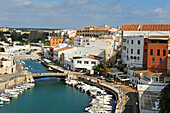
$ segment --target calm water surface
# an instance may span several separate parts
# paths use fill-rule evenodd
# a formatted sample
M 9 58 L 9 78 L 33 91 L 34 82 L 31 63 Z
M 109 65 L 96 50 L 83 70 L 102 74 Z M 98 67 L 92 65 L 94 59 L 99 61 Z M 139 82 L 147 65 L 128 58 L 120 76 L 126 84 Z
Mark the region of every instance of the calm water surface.
M 26 91 L 19 95 L 20 96 L 16 99 L 12 99 L 10 103 L 9 104 L 5 104 L 2 106 L 0 106 L 0 113 L 83 113 L 85 108 L 87 107 L 91 99 L 87 94 L 83 93 L 72 87 L 68 86 L 64 84 L 64 81 L 61 81 L 55 78 L 44 78 L 36 80 L 36 86 L 31 89 L 26 90 Z M 29 71 L 33 73 L 39 72 L 37 73 L 46 73 L 51 72 L 40 63 L 36 60 L 24 60 L 25 64 L 22 66 L 27 67 L 28 67 L 28 71 Z M 114 107 L 114 103 L 113 101 L 113 105 Z
M 85 107 L 88 106 L 88 105 L 90 101 L 90 97 L 86 94 L 82 93 L 76 89 L 69 86 L 66 86 L 63 81 L 56 81 L 58 80 L 53 81 L 49 80 L 50 81 L 44 80 L 46 81 L 36 81 L 36 84 L 34 88 L 30 89 L 27 90 L 23 93 L 16 99 L 12 99 L 12 101 L 8 104 L 4 104 L 4 105 L 0 107 L 0 113 L 80 113 L 84 112 Z
M 22 65 L 24 66 L 22 67 L 27 67 L 29 72 L 35 73 L 39 72 L 37 73 L 47 73 L 52 71 L 48 71 L 48 69 L 42 65 L 39 61 L 35 60 L 22 60 L 26 63 Z

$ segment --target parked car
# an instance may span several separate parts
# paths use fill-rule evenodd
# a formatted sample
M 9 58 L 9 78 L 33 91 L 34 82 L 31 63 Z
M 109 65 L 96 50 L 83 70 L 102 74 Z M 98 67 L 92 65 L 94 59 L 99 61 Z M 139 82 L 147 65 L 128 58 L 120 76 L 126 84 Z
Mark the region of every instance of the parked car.
M 99 76 L 98 79 L 103 80 L 105 80 L 105 77 L 103 76 Z

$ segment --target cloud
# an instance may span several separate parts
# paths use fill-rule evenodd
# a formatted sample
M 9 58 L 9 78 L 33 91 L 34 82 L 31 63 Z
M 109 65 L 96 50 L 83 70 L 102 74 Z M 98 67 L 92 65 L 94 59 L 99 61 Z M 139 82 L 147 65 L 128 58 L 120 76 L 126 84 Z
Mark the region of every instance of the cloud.
M 27 5 L 31 4 L 31 1 L 27 0 L 13 0 L 11 1 L 17 4 L 15 5 Z
M 164 10 L 163 12 L 163 9 L 162 9 L 158 7 L 159 8 L 157 8 L 151 11 L 154 13 L 163 14 Z
M 141 23 L 162 22 L 169 22 L 170 14 L 169 10 L 170 10 L 169 6 L 165 4 L 164 7 L 159 6 L 153 7 L 151 8 L 144 5 L 141 5 L 133 3 L 133 5 L 129 5 L 125 0 L 117 0 L 119 1 L 111 0 L 66 0 L 52 1 L 50 2 L 47 0 L 43 2 L 35 0 L 0 0 L 0 25 L 2 26 L 27 27 L 45 27 L 68 28 L 82 28 L 87 25 L 92 25 L 97 26 L 101 25 L 106 24 L 113 26 L 113 25 L 117 26 L 118 24 L 121 25 L 125 23 L 138 23 L 143 22 Z

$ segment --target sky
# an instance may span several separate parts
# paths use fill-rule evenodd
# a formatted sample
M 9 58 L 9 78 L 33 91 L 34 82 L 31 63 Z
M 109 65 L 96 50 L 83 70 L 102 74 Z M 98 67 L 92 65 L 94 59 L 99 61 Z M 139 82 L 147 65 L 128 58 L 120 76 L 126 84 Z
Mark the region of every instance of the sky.
M 28 27 L 49 28 L 74 28 L 76 29 L 83 28 L 86 26 L 91 25 L 96 27 L 104 25 L 108 25 L 112 27 L 117 27 L 118 25 L 122 26 L 124 24 L 162 24 L 162 23 L 166 24 L 170 24 L 170 0 L 0 0 L 0 27 L 25 27 L 30 28 Z

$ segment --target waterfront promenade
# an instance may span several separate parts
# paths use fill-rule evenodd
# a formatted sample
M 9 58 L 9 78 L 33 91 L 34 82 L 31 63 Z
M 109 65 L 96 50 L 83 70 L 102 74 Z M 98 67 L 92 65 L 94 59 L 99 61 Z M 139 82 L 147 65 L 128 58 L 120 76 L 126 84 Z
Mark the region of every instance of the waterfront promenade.
M 102 80 L 99 84 L 104 87 L 108 87 L 108 88 L 113 90 L 114 91 L 118 94 L 118 100 L 116 104 L 117 104 L 116 109 L 116 113 L 123 113 L 121 112 L 128 113 L 138 113 L 138 108 L 136 104 L 137 100 L 137 95 L 136 90 L 133 90 L 133 89 L 122 84 L 117 82 L 117 85 L 116 85 L 113 83 L 106 82 L 105 80 Z M 23 67 L 22 66 L 19 62 L 20 60 L 24 59 L 24 55 L 22 55 L 22 57 L 18 54 L 16 54 L 15 59 L 15 60 L 17 64 L 17 73 L 10 75 L 1 75 L 1 77 L 0 78 L 4 80 L 3 83 L 6 80 L 8 80 L 13 77 L 14 78 L 19 75 L 30 76 L 30 74 L 29 72 L 23 71 Z M 93 77 L 85 75 L 84 73 L 73 72 L 68 70 L 66 70 L 59 66 L 53 65 L 49 65 L 47 66 L 51 67 L 56 70 L 60 69 L 60 71 L 63 71 L 63 74 L 67 74 L 73 76 L 73 75 L 81 77 L 87 80 L 91 80 L 92 82 L 97 83 L 97 77 Z M 36 60 L 40 58 L 40 56 L 36 58 Z M 30 57 L 26 56 L 28 57 L 26 58 L 31 58 L 31 55 Z M 43 74 L 44 73 L 41 73 L 42 75 L 39 76 L 43 76 Z M 37 75 L 32 74 L 31 75 L 35 76 Z M 36 54 L 38 53 L 34 53 L 32 54 Z
M 107 81 L 103 80 L 99 83 L 97 83 L 97 79 L 98 81 L 97 77 L 87 76 L 86 75 L 82 76 L 79 75 L 78 77 L 80 77 L 88 81 L 89 82 L 93 82 L 95 84 L 99 84 L 101 86 L 106 87 L 110 89 L 111 89 L 117 93 L 118 97 L 118 99 L 116 103 L 117 104 L 116 107 L 115 113 L 139 113 L 139 110 L 137 105 L 136 104 L 137 100 L 137 96 L 138 96 L 135 89 L 134 91 L 132 88 L 128 87 L 128 88 L 122 84 L 120 84 L 120 83 L 116 85 L 113 83 L 105 82 Z

